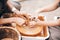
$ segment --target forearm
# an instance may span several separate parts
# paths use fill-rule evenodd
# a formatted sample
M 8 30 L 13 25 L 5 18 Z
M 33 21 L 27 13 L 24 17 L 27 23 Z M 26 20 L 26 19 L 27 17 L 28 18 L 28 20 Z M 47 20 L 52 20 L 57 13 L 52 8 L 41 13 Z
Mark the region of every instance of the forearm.
M 0 19 L 0 24 L 12 23 L 14 22 L 14 18 L 3 18 L 5 19 Z
M 60 1 L 59 0 L 55 0 L 55 2 L 47 6 L 43 7 L 42 8 L 38 10 L 38 13 L 42 12 L 46 12 L 56 10 L 54 9 L 58 8 L 58 5 Z
M 7 4 L 12 11 L 12 12 L 17 13 L 19 13 L 19 10 L 16 9 L 9 0 L 7 2 Z
M 60 26 L 60 18 L 59 20 L 51 21 L 41 21 L 37 23 L 40 25 L 51 26 Z
M 55 0 L 55 2 L 49 5 L 45 8 L 46 10 L 44 11 L 51 11 L 55 10 L 58 6 L 59 2 L 59 0 Z
M 25 21 L 25 20 L 21 18 L 17 17 L 11 17 L 13 18 L 8 18 L 0 19 L 0 24 L 12 23 L 17 23 L 15 24 L 21 25 L 26 22 Z

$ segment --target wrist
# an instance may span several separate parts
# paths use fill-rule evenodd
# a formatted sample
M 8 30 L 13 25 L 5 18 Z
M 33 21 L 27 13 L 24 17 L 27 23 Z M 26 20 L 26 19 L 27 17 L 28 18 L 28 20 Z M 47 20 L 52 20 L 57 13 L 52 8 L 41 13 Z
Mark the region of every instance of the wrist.
M 60 19 L 58 19 L 58 24 L 60 27 Z
M 15 23 L 16 19 L 17 18 L 13 17 L 8 19 L 13 23 Z
M 16 8 L 13 7 L 12 10 L 13 12 L 16 11 Z

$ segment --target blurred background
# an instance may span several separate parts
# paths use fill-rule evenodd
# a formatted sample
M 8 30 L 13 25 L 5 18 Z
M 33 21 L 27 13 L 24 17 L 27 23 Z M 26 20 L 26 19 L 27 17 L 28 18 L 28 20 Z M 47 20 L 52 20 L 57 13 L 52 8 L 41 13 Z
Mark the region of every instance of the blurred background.
M 46 6 L 51 4 L 56 1 L 54 0 L 19 0 L 22 2 L 20 2 L 22 7 L 21 8 L 21 13 L 22 11 L 25 12 L 32 14 L 33 16 L 37 16 L 38 14 L 34 13 L 36 10 Z M 60 7 L 55 10 L 50 12 L 46 12 L 40 13 L 40 16 L 42 13 L 42 15 L 46 16 L 47 20 L 49 21 L 50 20 L 54 20 L 54 16 L 60 16 Z

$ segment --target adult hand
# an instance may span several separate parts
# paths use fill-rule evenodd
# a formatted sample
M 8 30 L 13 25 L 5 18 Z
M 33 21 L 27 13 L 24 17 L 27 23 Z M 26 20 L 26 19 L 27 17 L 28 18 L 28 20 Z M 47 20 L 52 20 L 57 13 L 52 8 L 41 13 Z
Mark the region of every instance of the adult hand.
M 24 22 L 25 24 L 25 20 L 21 18 L 17 17 L 14 19 L 14 21 L 16 24 L 21 26 Z
M 34 27 L 36 24 L 36 22 L 34 21 L 30 21 L 28 26 L 30 27 Z

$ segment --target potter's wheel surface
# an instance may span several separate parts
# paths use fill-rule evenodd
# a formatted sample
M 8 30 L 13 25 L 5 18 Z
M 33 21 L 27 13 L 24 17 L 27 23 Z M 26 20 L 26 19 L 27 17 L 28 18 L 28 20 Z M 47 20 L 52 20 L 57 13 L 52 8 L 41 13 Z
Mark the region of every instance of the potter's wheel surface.
M 27 35 L 36 35 L 42 31 L 43 27 L 44 26 L 37 25 L 36 26 L 32 28 L 27 26 L 22 27 L 22 26 L 17 27 L 17 28 L 22 34 Z

